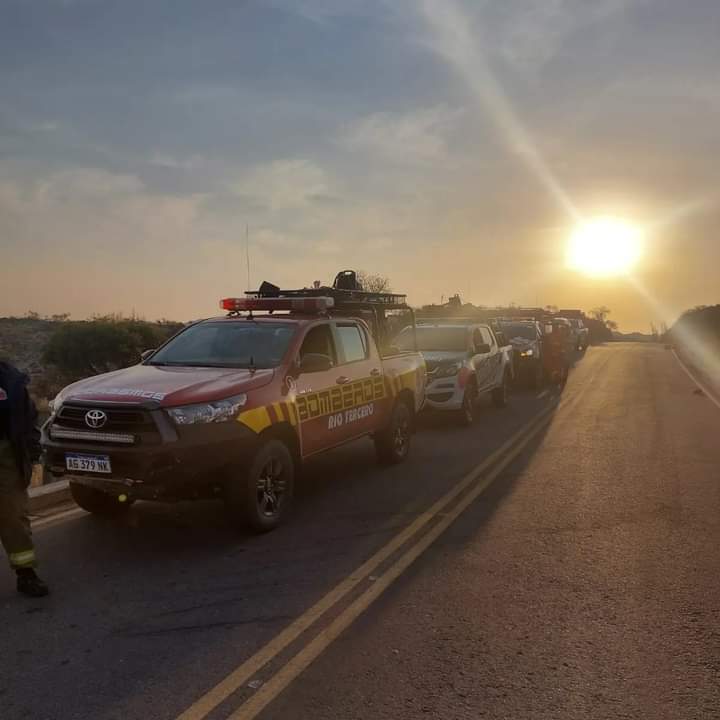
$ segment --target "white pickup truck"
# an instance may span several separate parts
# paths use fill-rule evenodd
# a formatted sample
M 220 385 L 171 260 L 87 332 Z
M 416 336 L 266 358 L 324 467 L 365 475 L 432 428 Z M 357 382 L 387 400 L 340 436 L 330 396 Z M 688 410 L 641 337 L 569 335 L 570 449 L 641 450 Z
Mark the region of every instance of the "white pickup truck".
M 425 359 L 427 368 L 426 407 L 455 413 L 463 424 L 470 425 L 475 420 L 479 399 L 489 392 L 496 407 L 503 407 L 507 404 L 508 390 L 513 377 L 513 348 L 489 324 L 470 323 L 449 319 L 445 321 L 433 319 L 419 322 L 416 329 L 417 347 Z M 405 328 L 393 343 L 401 348 L 410 347 L 413 341 L 410 328 Z

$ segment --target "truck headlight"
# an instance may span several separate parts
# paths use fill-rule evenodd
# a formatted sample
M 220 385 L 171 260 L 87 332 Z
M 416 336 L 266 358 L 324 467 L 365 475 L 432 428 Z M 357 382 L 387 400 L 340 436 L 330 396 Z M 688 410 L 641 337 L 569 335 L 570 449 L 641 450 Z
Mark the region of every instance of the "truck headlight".
M 533 349 L 526 349 L 528 350 L 521 351 L 520 354 L 521 357 L 531 357 L 535 354 L 534 353 Z
M 447 365 L 439 367 L 438 377 L 451 377 L 457 375 L 460 370 L 462 366 L 462 363 L 454 363 Z
M 51 416 L 55 416 L 60 409 L 62 405 L 64 399 L 62 390 L 54 398 L 48 402 L 48 409 Z
M 247 400 L 247 394 L 240 394 L 225 399 L 208 403 L 196 404 L 170 408 L 166 411 L 177 425 L 203 424 L 225 422 L 235 419 Z

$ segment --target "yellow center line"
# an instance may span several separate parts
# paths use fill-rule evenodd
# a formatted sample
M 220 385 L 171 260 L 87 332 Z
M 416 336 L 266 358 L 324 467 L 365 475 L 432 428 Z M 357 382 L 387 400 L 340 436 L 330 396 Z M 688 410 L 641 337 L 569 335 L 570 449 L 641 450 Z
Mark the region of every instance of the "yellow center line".
M 552 418 L 545 416 L 540 423 L 529 432 L 508 455 L 449 512 L 441 517 L 440 521 L 403 554 L 373 585 L 354 601 L 250 698 L 230 716 L 228 720 L 252 720 L 296 678 L 345 630 L 384 593 L 387 588 L 463 513 L 522 452 L 525 448 L 549 423 Z
M 77 507 L 74 507 L 58 513 L 44 517 L 40 517 L 32 522 L 32 530 L 35 532 L 51 527 L 82 516 L 88 516 L 87 512 Z
M 470 472 L 448 492 L 423 513 L 410 525 L 336 586 L 256 653 L 245 661 L 180 715 L 176 720 L 201 720 L 245 684 L 260 670 L 283 651 L 383 563 L 437 516 L 449 503 L 461 494 L 484 472 L 537 425 L 545 420 L 556 407 L 555 402 L 544 409 Z

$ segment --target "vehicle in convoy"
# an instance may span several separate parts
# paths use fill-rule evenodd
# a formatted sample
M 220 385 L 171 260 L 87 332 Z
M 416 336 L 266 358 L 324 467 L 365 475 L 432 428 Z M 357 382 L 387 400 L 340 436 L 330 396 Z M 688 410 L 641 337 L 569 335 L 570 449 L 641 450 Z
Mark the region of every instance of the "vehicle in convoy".
M 543 359 L 543 364 L 546 376 L 550 382 L 556 385 L 564 385 L 568 377 L 572 354 L 574 350 L 571 327 L 567 319 L 554 317 L 546 320 L 543 325 L 543 344 L 544 348 Z
M 408 455 L 415 417 L 424 399 L 426 372 L 424 359 L 414 348 L 414 316 L 403 295 L 368 293 L 343 288 L 348 282 L 336 282 L 335 286 L 285 292 L 265 282 L 259 292 L 220 301 L 227 315 L 190 324 L 157 350 L 145 353 L 139 365 L 76 382 L 60 392 L 51 405 L 51 416 L 43 428 L 44 463 L 53 475 L 68 478 L 73 499 L 84 509 L 99 514 L 121 514 L 135 499 L 172 500 L 222 496 L 234 517 L 258 532 L 275 528 L 289 510 L 297 469 L 305 458 L 366 435 L 373 438 L 380 461 L 396 464 Z M 387 341 L 397 325 L 410 327 L 403 348 L 392 347 Z
M 541 323 L 534 319 L 499 319 L 499 324 L 513 349 L 514 376 L 518 381 L 526 384 L 533 388 L 539 388 L 543 383 L 544 378 L 543 357 L 543 333 Z
M 580 309 L 561 309 L 556 313 L 556 317 L 566 320 L 569 324 L 571 331 L 571 343 L 573 351 L 581 351 L 587 348 L 590 343 L 590 332 L 584 321 L 585 315 Z
M 589 329 L 584 324 L 582 319 L 578 318 L 567 318 L 570 324 L 572 329 L 573 340 L 575 348 L 578 352 L 584 351 L 589 345 Z
M 568 318 L 560 316 L 552 316 L 550 319 L 550 323 L 553 328 L 559 328 L 563 331 L 558 335 L 563 337 L 566 346 L 566 351 L 570 357 L 576 352 L 578 339 L 576 331 L 571 322 Z
M 498 336 L 488 324 L 463 323 L 449 318 L 446 322 L 436 320 L 419 321 L 415 329 L 408 327 L 397 336 L 394 343 L 401 348 L 410 348 L 416 339 L 418 349 L 424 357 L 427 367 L 426 408 L 455 412 L 464 424 L 472 424 L 476 415 L 478 402 L 484 394 L 490 393 L 494 404 L 498 407 L 506 406 L 509 386 L 512 379 L 512 368 L 511 347 L 498 341 Z

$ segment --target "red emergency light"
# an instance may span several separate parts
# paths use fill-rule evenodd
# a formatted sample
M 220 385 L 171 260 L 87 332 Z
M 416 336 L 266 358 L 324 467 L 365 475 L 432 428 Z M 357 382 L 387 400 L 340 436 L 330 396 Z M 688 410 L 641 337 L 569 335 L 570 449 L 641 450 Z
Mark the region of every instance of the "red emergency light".
M 290 311 L 304 313 L 323 313 L 334 306 L 334 299 L 330 297 L 292 298 L 225 298 L 220 301 L 220 308 L 225 311 L 234 312 L 244 311 L 257 312 Z

